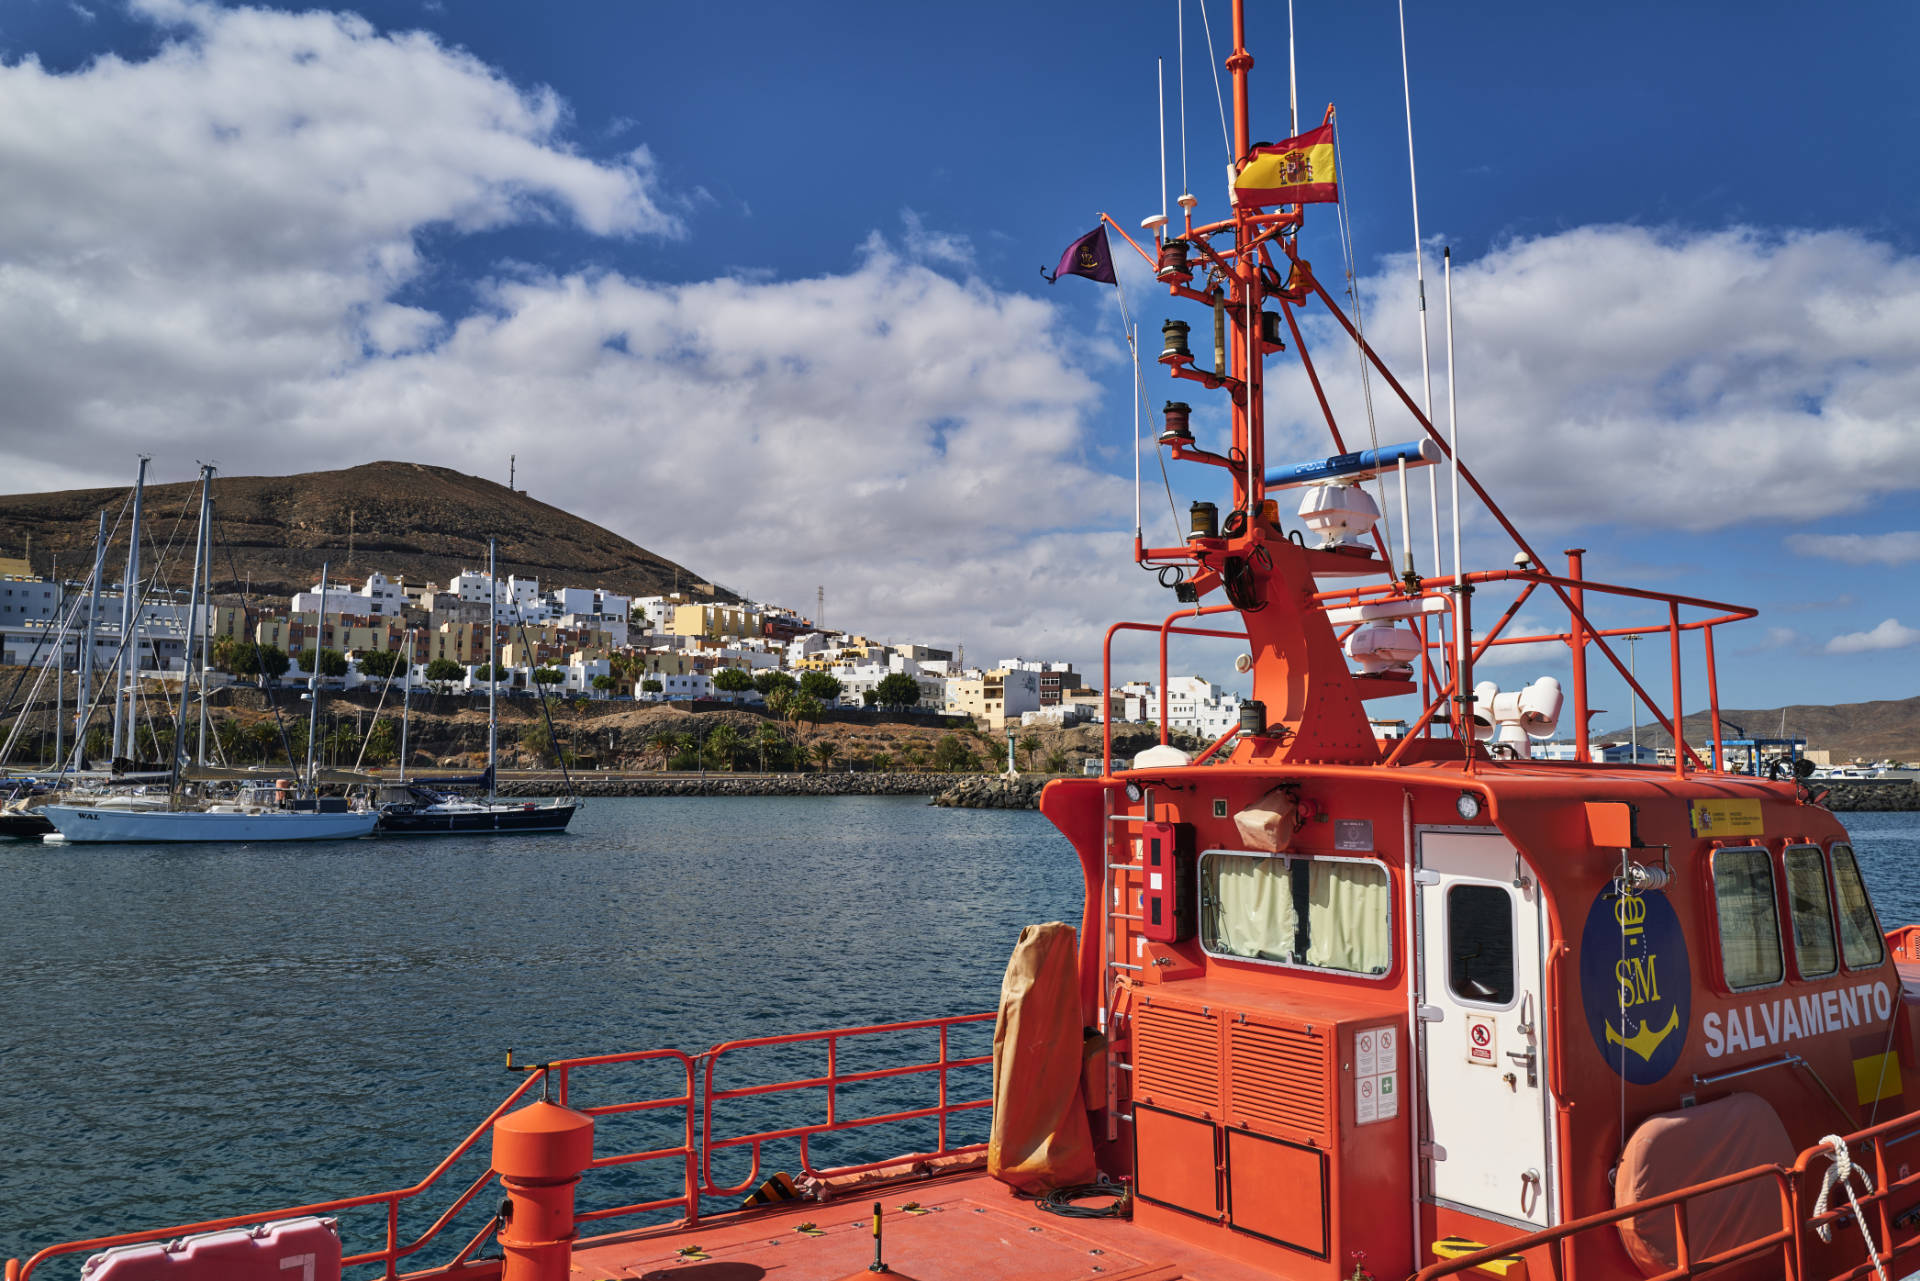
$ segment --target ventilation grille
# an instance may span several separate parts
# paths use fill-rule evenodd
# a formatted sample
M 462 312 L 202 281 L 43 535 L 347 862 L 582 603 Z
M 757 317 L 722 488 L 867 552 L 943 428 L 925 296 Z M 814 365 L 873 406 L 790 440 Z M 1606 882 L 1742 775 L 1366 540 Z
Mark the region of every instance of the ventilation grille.
M 1328 1041 L 1323 1035 L 1283 1028 L 1235 1023 L 1230 1029 L 1232 1111 L 1236 1122 L 1281 1130 L 1290 1135 L 1325 1144 L 1329 1136 L 1330 1106 L 1328 1095 Z
M 1134 1057 L 1135 1096 L 1164 1107 L 1215 1117 L 1220 1111 L 1220 1060 L 1216 1018 L 1208 1014 L 1160 1006 L 1145 1006 L 1136 1017 Z

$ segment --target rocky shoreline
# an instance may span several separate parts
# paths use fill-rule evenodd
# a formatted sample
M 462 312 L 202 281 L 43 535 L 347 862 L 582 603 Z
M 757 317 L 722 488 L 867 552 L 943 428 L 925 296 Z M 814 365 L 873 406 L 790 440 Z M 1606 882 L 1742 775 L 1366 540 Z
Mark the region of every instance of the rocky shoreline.
M 575 776 L 575 793 L 582 797 L 712 796 L 716 797 L 781 796 L 921 795 L 932 797 L 931 805 L 956 808 L 1037 809 L 1041 790 L 1054 775 L 1029 774 L 1010 780 L 996 776 L 914 772 L 822 772 L 802 774 L 734 775 L 715 773 L 703 777 L 681 775 L 601 777 L 591 774 Z M 1876 784 L 1832 783 L 1824 804 L 1835 813 L 1920 811 L 1920 785 L 1911 782 Z M 503 778 L 497 792 L 502 796 L 543 797 L 562 791 L 557 775 L 532 779 Z

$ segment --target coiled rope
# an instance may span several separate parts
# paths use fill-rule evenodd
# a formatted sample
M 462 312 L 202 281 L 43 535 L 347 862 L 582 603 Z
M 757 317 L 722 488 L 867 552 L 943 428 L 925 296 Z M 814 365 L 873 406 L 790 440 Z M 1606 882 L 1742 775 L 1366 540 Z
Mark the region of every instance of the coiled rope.
M 1871 1178 L 1866 1171 L 1854 1165 L 1846 1141 L 1840 1136 L 1831 1134 L 1823 1137 L 1820 1144 L 1833 1152 L 1832 1163 L 1825 1172 L 1821 1189 L 1814 1208 L 1814 1215 L 1816 1219 L 1827 1214 L 1830 1194 L 1836 1183 L 1845 1194 L 1861 1232 L 1871 1262 L 1879 1281 L 1888 1281 L 1880 1259 L 1880 1253 L 1862 1214 L 1852 1184 L 1852 1176 L 1857 1174 L 1864 1189 L 1870 1193 L 1873 1189 Z M 1832 1224 L 1820 1224 L 1815 1230 L 1824 1244 L 1832 1240 Z
M 1126 1217 L 1130 1214 L 1132 1194 L 1130 1189 L 1102 1175 L 1092 1184 L 1055 1189 L 1035 1202 L 1036 1208 L 1062 1217 L 1085 1218 Z M 1075 1202 L 1096 1197 L 1112 1197 L 1113 1201 L 1103 1206 L 1082 1206 Z

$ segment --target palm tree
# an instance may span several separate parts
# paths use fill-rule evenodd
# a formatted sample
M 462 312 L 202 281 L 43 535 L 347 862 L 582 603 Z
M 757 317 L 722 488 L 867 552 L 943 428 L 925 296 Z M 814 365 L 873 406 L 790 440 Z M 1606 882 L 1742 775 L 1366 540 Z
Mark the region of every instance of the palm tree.
M 1037 734 L 1030 733 L 1020 738 L 1016 745 L 1019 750 L 1025 754 L 1027 762 L 1027 768 L 1031 770 L 1034 755 L 1042 748 L 1043 742 Z
M 743 740 L 740 733 L 732 724 L 723 722 L 705 736 L 705 751 L 709 760 L 730 770 L 734 767 L 734 755 L 743 747 Z
M 813 754 L 820 763 L 822 770 L 828 769 L 839 752 L 838 746 L 831 740 L 823 740 L 812 747 Z

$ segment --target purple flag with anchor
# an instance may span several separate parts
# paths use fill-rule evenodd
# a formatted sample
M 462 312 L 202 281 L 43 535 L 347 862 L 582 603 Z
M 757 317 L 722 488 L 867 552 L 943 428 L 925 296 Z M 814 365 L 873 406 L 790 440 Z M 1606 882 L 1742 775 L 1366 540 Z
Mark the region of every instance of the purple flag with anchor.
M 1054 273 L 1050 276 L 1042 269 L 1041 273 L 1052 284 L 1060 275 L 1077 275 L 1102 283 L 1118 285 L 1104 224 L 1074 241 L 1064 252 Z

